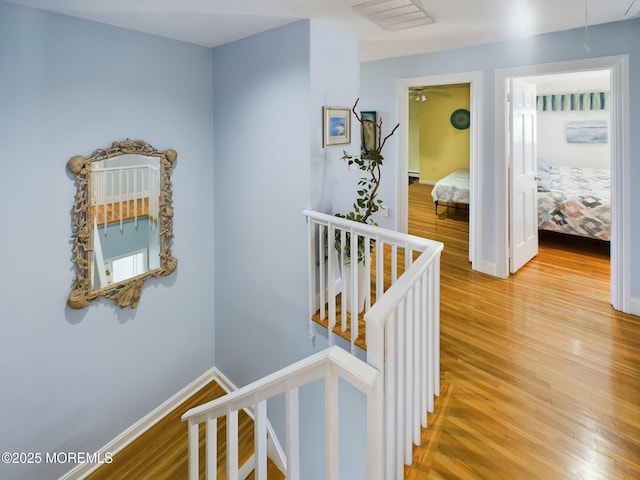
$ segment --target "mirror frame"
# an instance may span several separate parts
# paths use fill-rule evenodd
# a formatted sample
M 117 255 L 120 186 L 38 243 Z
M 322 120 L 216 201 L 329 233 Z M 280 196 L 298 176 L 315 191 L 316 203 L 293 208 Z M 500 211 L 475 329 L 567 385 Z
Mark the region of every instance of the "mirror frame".
M 147 279 L 169 275 L 177 269 L 177 259 L 172 256 L 171 251 L 173 240 L 173 197 L 171 175 L 177 156 L 176 150 L 159 151 L 143 140 L 127 140 L 113 143 L 110 147 L 96 150 L 88 157 L 78 155 L 71 158 L 67 164 L 67 169 L 76 175 L 77 191 L 72 213 L 73 233 L 73 260 L 76 270 L 76 276 L 67 303 L 71 308 L 80 309 L 87 307 L 92 301 L 102 297 L 113 299 L 118 306 L 136 308 L 139 302 L 142 288 Z M 136 154 L 159 158 L 160 170 L 159 226 L 160 230 L 160 267 L 123 281 L 98 289 L 91 289 L 91 271 L 92 231 L 90 186 L 91 182 L 91 166 L 93 162 L 104 160 L 126 154 Z

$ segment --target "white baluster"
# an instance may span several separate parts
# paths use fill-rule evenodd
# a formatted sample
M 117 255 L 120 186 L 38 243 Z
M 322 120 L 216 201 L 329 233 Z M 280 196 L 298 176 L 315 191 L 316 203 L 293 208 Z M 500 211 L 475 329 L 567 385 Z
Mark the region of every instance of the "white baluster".
M 421 327 L 420 343 L 421 359 L 421 381 L 422 385 L 421 404 L 421 420 L 423 428 L 427 428 L 427 413 L 430 402 L 431 390 L 429 386 L 429 377 L 428 370 L 430 367 L 430 362 L 428 361 L 430 349 L 428 342 L 428 333 L 429 325 L 428 321 L 429 315 L 429 311 L 427 291 L 428 283 L 428 275 L 426 271 L 422 276 L 420 287 L 421 309 L 420 321 Z
M 233 410 L 227 414 L 226 418 L 227 420 L 226 430 L 227 464 L 227 480 L 238 480 L 238 410 Z
M 123 177 L 125 173 L 121 168 L 118 171 L 119 176 L 118 195 L 119 210 L 120 224 L 120 229 L 122 232 L 123 226 L 123 218 L 124 214 L 123 199 Z
M 208 418 L 206 424 L 206 476 L 207 480 L 216 480 L 217 476 L 217 418 Z
M 434 306 L 434 340 L 433 345 L 434 357 L 434 367 L 435 385 L 434 392 L 436 396 L 440 395 L 440 322 L 440 256 L 438 255 L 430 269 L 432 272 L 432 278 L 433 292 L 431 297 L 431 301 Z
M 413 440 L 414 445 L 420 446 L 420 435 L 421 419 L 420 414 L 421 408 L 420 397 L 421 390 L 420 349 L 420 325 L 419 298 L 420 298 L 418 286 L 419 286 L 419 278 L 418 285 L 413 287 L 411 291 L 411 307 L 412 312 L 413 334 L 409 341 L 413 342 L 412 353 L 413 376 L 412 407 Z
M 199 457 L 198 459 L 199 451 L 199 425 L 190 421 L 188 425 L 188 443 L 189 459 L 188 468 L 189 480 L 198 480 L 199 474 Z
M 347 328 L 347 289 L 351 287 L 347 283 L 346 267 L 348 269 L 345 249 L 346 243 L 346 232 L 343 228 L 340 232 L 340 242 L 339 244 L 341 276 L 341 286 L 342 290 L 341 299 L 341 328 L 342 332 L 345 332 Z
M 326 286 L 325 269 L 326 261 L 324 253 L 325 249 L 325 227 L 319 224 L 318 225 L 319 236 L 318 241 L 318 261 L 319 269 L 318 273 L 319 279 L 319 291 L 320 299 L 319 303 L 320 315 L 320 320 L 324 320 L 326 317 L 326 312 L 325 307 L 327 299 L 326 298 Z
M 317 287 L 317 277 L 316 262 L 321 265 L 320 255 L 316 249 L 316 238 L 315 234 L 316 230 L 316 225 L 311 218 L 307 218 L 308 226 L 308 267 L 310 274 L 308 295 L 309 297 L 309 333 L 312 337 L 315 333 L 315 324 L 312 319 L 317 307 L 316 293 Z
M 298 388 L 294 388 L 286 393 L 286 422 L 287 436 L 286 440 L 287 456 L 286 474 L 285 476 L 287 480 L 300 480 L 300 450 L 299 445 L 300 441 L 299 430 L 299 392 Z
M 338 377 L 329 369 L 325 379 L 325 429 L 326 427 L 325 437 L 326 475 L 327 480 L 339 480 L 339 423 L 338 400 Z
M 256 460 L 255 475 L 255 480 L 267 480 L 267 407 L 266 400 L 262 400 L 256 404 L 255 409 L 254 429 L 255 455 Z

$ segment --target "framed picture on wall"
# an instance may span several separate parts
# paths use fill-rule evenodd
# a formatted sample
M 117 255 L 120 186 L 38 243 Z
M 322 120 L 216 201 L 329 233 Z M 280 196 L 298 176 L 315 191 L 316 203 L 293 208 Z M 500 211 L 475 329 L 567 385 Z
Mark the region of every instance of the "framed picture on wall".
M 342 145 L 351 143 L 351 109 L 346 107 L 323 107 L 324 126 L 323 147 L 338 145 Z
M 608 137 L 607 120 L 591 120 L 589 121 L 566 121 L 566 135 L 567 143 L 599 143 L 601 144 L 608 143 Z
M 361 149 L 364 151 L 376 150 L 377 146 L 376 111 L 362 111 L 360 114 L 362 119 L 361 142 Z

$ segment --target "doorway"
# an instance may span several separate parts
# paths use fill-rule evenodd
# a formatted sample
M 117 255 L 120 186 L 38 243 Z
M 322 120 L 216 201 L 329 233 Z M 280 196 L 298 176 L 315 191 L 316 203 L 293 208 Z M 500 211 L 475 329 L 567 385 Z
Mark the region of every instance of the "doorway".
M 610 120 L 611 188 L 612 207 L 611 212 L 611 240 L 610 245 L 611 257 L 611 303 L 615 309 L 628 312 L 630 308 L 629 281 L 628 267 L 621 260 L 629 255 L 629 211 L 628 180 L 628 120 L 628 60 L 627 56 L 616 56 L 562 63 L 531 66 L 500 70 L 496 71 L 496 132 L 502 132 L 502 141 L 497 142 L 496 148 L 500 191 L 500 198 L 497 206 L 498 220 L 501 224 L 498 242 L 498 256 L 497 272 L 505 279 L 509 274 L 510 247 L 510 231 L 509 218 L 511 210 L 511 203 L 509 191 L 509 173 L 510 169 L 508 149 L 508 121 L 510 114 L 507 92 L 508 86 L 512 79 L 557 74 L 568 74 L 593 70 L 606 70 L 609 74 L 611 91 L 610 96 Z
M 420 88 L 437 87 L 443 85 L 451 85 L 468 84 L 470 93 L 470 127 L 469 150 L 470 198 L 469 207 L 469 258 L 473 269 L 476 261 L 478 244 L 476 240 L 478 231 L 477 222 L 483 220 L 478 216 L 483 214 L 477 210 L 478 203 L 477 198 L 478 166 L 480 151 L 479 147 L 482 127 L 479 121 L 479 113 L 481 108 L 482 72 L 468 72 L 464 73 L 419 77 L 398 80 L 397 87 L 399 104 L 398 121 L 405 126 L 410 124 L 409 104 L 411 100 L 410 91 Z M 398 151 L 398 179 L 397 190 L 398 230 L 406 233 L 408 229 L 408 204 L 409 144 L 408 133 L 399 138 Z

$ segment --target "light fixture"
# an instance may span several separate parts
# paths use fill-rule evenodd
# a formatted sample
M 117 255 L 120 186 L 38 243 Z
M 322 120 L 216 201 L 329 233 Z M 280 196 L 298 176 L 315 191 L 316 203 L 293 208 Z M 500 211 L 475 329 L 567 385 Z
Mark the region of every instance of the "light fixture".
M 371 0 L 353 6 L 354 9 L 371 20 L 382 28 L 389 31 L 396 31 L 435 23 L 434 17 L 430 16 L 422 4 L 417 0 Z
M 418 88 L 414 89 L 413 87 L 409 92 L 409 99 L 418 102 L 426 102 L 428 99 L 426 95 L 423 90 L 424 89 Z

